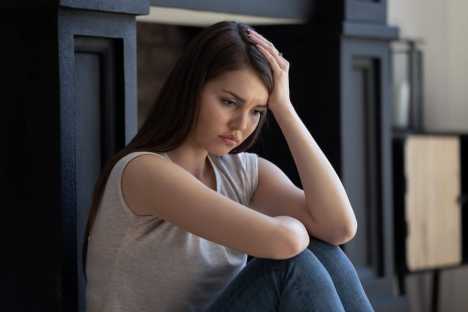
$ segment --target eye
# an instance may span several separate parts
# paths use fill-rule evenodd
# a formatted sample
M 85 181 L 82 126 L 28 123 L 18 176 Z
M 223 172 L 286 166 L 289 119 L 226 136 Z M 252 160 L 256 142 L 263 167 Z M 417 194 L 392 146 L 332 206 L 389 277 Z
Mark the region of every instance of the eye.
M 222 99 L 223 104 L 227 106 L 237 105 L 237 102 L 231 101 L 233 100 L 226 99 Z
M 226 106 L 239 106 L 239 103 L 235 101 L 225 98 L 220 98 L 221 102 Z M 255 116 L 260 116 L 266 112 L 263 110 L 254 110 L 252 114 Z

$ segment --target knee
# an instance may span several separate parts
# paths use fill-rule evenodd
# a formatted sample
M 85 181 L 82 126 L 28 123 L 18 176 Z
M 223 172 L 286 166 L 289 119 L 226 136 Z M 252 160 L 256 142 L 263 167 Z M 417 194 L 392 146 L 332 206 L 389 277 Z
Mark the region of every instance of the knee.
M 346 257 L 346 255 L 342 249 L 338 246 L 334 245 L 318 239 L 311 237 L 309 247 L 314 253 L 322 255 L 327 255 L 331 257 L 335 257 L 340 258 Z
M 310 236 L 310 245 L 320 246 L 321 248 L 333 250 L 342 249 L 337 245 L 335 245 L 322 240 L 312 236 Z
M 326 271 L 323 265 L 313 251 L 307 248 L 298 254 L 292 257 L 285 259 L 265 259 L 267 258 L 259 259 L 255 259 L 264 266 L 273 269 L 273 271 L 288 271 L 292 270 L 309 271 L 311 270 L 317 273 L 320 271 Z
M 308 248 L 306 248 L 298 254 L 290 258 L 286 259 L 284 259 L 284 261 L 293 262 L 297 263 L 297 262 L 301 263 L 302 262 L 310 263 L 310 262 L 315 260 L 316 257 L 315 256 L 313 252 Z
M 341 269 L 353 267 L 352 263 L 344 251 L 338 246 L 330 244 L 321 240 L 310 237 L 310 243 L 309 248 L 324 264 L 330 268 L 335 267 L 340 267 Z
M 307 266 L 315 262 L 319 261 L 310 249 L 306 248 L 298 254 L 292 257 L 284 259 L 278 259 L 258 258 L 254 259 L 261 263 L 265 266 L 272 267 L 275 271 L 282 270 L 286 270 L 292 266 Z
M 301 278 L 311 279 L 323 285 L 327 283 L 331 283 L 331 277 L 328 271 L 324 265 L 321 261 L 311 249 L 305 248 L 302 252 L 291 258 L 282 260 L 281 268 L 290 275 L 291 274 L 301 276 Z
M 323 265 L 313 252 L 307 248 L 295 256 L 287 259 L 280 260 L 284 267 L 292 268 L 303 271 L 306 270 L 320 271 L 324 269 Z

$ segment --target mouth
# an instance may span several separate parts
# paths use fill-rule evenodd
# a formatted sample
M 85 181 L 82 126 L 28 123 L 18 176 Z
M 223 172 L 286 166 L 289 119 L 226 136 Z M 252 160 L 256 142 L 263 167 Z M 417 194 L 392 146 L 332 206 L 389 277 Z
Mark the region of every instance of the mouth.
M 220 136 L 219 136 L 223 141 L 226 144 L 230 146 L 232 146 L 237 145 L 237 141 L 236 141 L 233 139 L 228 137 Z

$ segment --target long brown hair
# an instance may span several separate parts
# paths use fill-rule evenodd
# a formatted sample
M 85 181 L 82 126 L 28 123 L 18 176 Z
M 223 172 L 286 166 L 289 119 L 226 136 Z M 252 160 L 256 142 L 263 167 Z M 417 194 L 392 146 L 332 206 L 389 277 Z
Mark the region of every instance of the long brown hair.
M 155 102 L 147 118 L 136 135 L 128 145 L 114 155 L 107 162 L 95 185 L 85 233 L 86 233 L 82 257 L 83 270 L 86 278 L 86 259 L 88 238 L 96 217 L 99 205 L 107 180 L 112 169 L 118 160 L 130 153 L 138 151 L 166 152 L 176 148 L 185 140 L 197 119 L 199 111 L 198 98 L 205 83 L 227 71 L 248 68 L 254 69 L 270 94 L 273 88 L 273 77 L 271 67 L 266 59 L 253 43 L 249 40 L 245 31 L 252 27 L 242 23 L 229 21 L 224 21 L 212 25 L 199 32 L 190 42 L 170 73 Z M 230 153 L 234 154 L 246 151 L 255 143 L 264 124 L 267 119 L 267 111 L 261 115 L 258 126 L 252 134 Z

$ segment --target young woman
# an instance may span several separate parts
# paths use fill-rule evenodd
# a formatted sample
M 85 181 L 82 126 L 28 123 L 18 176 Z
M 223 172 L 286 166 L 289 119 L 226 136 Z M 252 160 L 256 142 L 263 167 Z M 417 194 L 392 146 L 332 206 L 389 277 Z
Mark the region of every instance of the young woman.
M 351 206 L 339 178 L 295 111 L 289 97 L 288 75 L 289 63 L 270 42 L 244 23 L 220 22 L 205 29 L 195 37 L 173 69 L 160 94 L 151 113 L 133 140 L 110 160 L 97 182 L 87 227 L 88 245 L 84 250 L 87 278 L 87 308 L 88 312 L 101 311 L 373 311 L 351 262 L 338 246 L 352 239 L 356 232 L 357 223 Z M 254 144 L 267 117 L 268 112 L 272 113 L 282 130 L 297 166 L 304 189 L 297 188 L 278 167 L 266 159 L 245 151 Z M 247 264 L 247 255 L 254 257 Z

